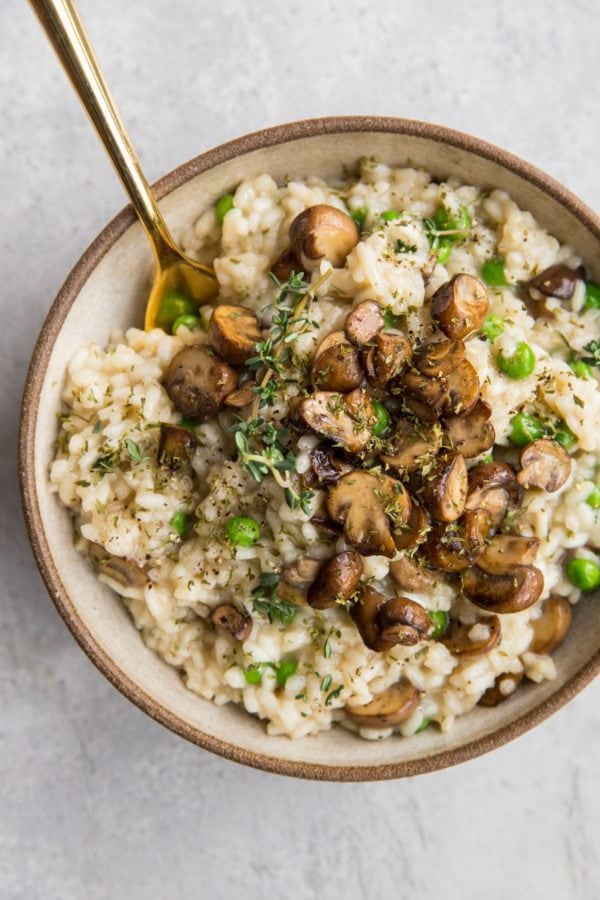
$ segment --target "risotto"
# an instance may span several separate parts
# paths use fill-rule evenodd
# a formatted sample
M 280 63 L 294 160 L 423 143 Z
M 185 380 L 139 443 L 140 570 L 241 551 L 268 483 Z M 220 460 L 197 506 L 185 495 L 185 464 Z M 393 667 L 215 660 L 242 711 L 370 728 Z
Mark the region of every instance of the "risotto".
M 581 260 L 503 193 L 433 178 L 424 171 L 362 159 L 353 175 L 331 184 L 315 178 L 277 183 L 267 174 L 248 179 L 204 212 L 181 241 L 188 254 L 213 265 L 219 284 L 218 300 L 200 307 L 179 291 L 165 296 L 152 329 L 113 333 L 109 346 L 84 345 L 68 364 L 51 487 L 73 515 L 77 547 L 122 599 L 147 645 L 179 671 L 188 689 L 218 704 L 234 702 L 264 722 L 269 734 L 301 738 L 338 724 L 368 739 L 414 734 L 430 726 L 450 730 L 456 717 L 477 706 L 507 702 L 522 683 L 556 678 L 552 653 L 568 632 L 574 603 L 600 585 L 600 487 L 597 483 L 597 436 L 600 432 L 600 287 L 588 279 Z

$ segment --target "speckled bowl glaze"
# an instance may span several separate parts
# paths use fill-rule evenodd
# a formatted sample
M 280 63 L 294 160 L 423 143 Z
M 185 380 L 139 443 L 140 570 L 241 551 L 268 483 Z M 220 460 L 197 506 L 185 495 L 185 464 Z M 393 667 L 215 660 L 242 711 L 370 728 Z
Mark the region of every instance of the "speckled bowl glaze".
M 65 282 L 46 319 L 31 362 L 24 395 L 20 444 L 20 477 L 26 521 L 35 556 L 50 595 L 69 629 L 92 661 L 119 690 L 157 721 L 199 746 L 233 760 L 268 771 L 312 779 L 358 781 L 409 776 L 451 766 L 501 746 L 537 724 L 565 704 L 593 678 L 600 668 L 600 603 L 588 596 L 578 604 L 571 632 L 556 654 L 557 680 L 523 687 L 509 702 L 494 709 L 477 708 L 459 720 L 447 736 L 432 728 L 411 738 L 393 738 L 378 742 L 363 741 L 341 728 L 295 742 L 266 735 L 263 724 L 232 704 L 218 707 L 187 690 L 178 673 L 145 646 L 117 596 L 98 581 L 85 559 L 74 550 L 72 520 L 49 490 L 47 474 L 57 430 L 56 421 L 65 366 L 76 349 L 92 340 L 104 346 L 112 329 L 141 324 L 152 266 L 151 249 L 130 207 L 125 209 L 110 223 L 86 251 Z M 444 178 L 452 174 L 467 183 L 507 190 L 521 207 L 531 211 L 556 237 L 573 245 L 591 268 L 600 264 L 600 218 L 546 174 L 505 151 L 470 136 L 435 125 L 397 118 L 339 117 L 296 122 L 243 137 L 200 155 L 163 178 L 154 188 L 174 235 L 191 224 L 201 210 L 244 178 L 266 171 L 275 177 L 319 175 L 328 179 L 365 154 L 392 164 L 414 164 Z M 600 267 L 591 275 L 600 280 Z

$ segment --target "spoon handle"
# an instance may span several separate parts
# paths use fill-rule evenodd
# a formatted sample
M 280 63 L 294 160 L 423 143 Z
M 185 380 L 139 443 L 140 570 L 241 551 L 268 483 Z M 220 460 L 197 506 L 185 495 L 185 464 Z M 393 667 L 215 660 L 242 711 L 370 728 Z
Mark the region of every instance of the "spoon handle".
M 147 182 L 108 89 L 72 0 L 29 0 L 32 7 L 96 130 L 110 158 L 136 212 L 151 241 L 159 259 L 173 244 L 164 220 Z

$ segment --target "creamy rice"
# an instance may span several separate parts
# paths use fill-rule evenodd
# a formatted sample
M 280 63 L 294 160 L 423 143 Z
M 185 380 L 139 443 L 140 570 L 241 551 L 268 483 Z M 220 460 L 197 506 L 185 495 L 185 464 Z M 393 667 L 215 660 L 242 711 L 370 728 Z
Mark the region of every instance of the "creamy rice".
M 560 596 L 575 604 L 580 593 L 564 575 L 563 551 L 578 548 L 587 555 L 600 546 L 600 514 L 584 502 L 595 486 L 597 436 L 600 432 L 600 394 L 596 378 L 577 378 L 566 361 L 570 350 L 580 354 L 591 338 L 600 338 L 600 310 L 582 310 L 585 287 L 581 281 L 569 301 L 547 300 L 548 316 L 533 319 L 518 285 L 546 267 L 561 262 L 575 269 L 582 261 L 501 191 L 486 193 L 452 179 L 438 184 L 425 172 L 363 160 L 357 177 L 332 186 L 316 178 L 277 184 L 267 173 L 241 182 L 221 228 L 211 207 L 181 239 L 185 250 L 200 259 L 213 261 L 222 300 L 261 311 L 276 298 L 269 268 L 288 245 L 289 226 L 297 213 L 323 202 L 346 211 L 369 210 L 361 240 L 320 289 L 311 316 L 316 325 L 296 340 L 293 350 L 299 363 L 310 359 L 323 336 L 340 327 L 352 306 L 368 297 L 404 319 L 412 340 L 433 333 L 429 302 L 437 288 L 458 272 L 480 276 L 484 261 L 502 256 L 508 287 L 489 287 L 490 312 L 505 319 L 505 332 L 493 342 L 476 336 L 467 342 L 467 356 L 478 371 L 483 398 L 491 404 L 497 445 L 506 460 L 517 463 L 518 453 L 510 443 L 511 418 L 520 409 L 565 421 L 577 439 L 569 478 L 557 493 L 528 490 L 512 530 L 541 540 L 536 564 L 545 577 L 541 600 L 523 612 L 501 616 L 501 642 L 483 658 L 461 659 L 436 640 L 379 653 L 367 649 L 345 607 L 319 611 L 303 605 L 292 622 L 284 625 L 253 611 L 250 594 L 262 572 L 272 572 L 304 555 L 321 561 L 346 548 L 343 538 L 329 538 L 309 521 L 321 501 L 317 490 L 308 512 L 288 508 L 281 488 L 269 477 L 257 484 L 236 460 L 230 427 L 235 414 L 226 408 L 197 428 L 192 473 L 167 476 L 157 463 L 158 423 L 178 424 L 181 419 L 162 383 L 169 363 L 185 344 L 207 343 L 207 332 L 180 328 L 174 337 L 160 330 L 115 332 L 107 349 L 91 344 L 80 349 L 69 363 L 63 394 L 64 408 L 57 452 L 49 473 L 52 489 L 73 514 L 79 551 L 86 553 L 96 544 L 113 556 L 133 561 L 146 572 L 146 583 L 126 586 L 104 574 L 99 576 L 121 595 L 147 645 L 180 670 L 188 689 L 218 704 L 236 702 L 265 722 L 268 732 L 298 738 L 325 730 L 335 721 L 371 739 L 416 732 L 427 718 L 447 732 L 457 716 L 470 710 L 504 672 L 537 682 L 557 676 L 552 657 L 529 652 L 533 625 L 547 596 Z M 417 710 L 394 729 L 375 730 L 355 725 L 343 714 L 346 704 L 363 705 L 402 676 L 423 693 Z M 467 207 L 472 221 L 470 236 L 424 281 L 431 249 L 423 222 L 442 204 L 449 210 Z M 445 610 L 472 630 L 471 640 L 485 638 L 487 614 L 475 608 L 452 583 L 442 583 L 427 593 L 403 593 L 429 610 Z M 207 617 L 216 605 L 233 602 L 252 614 L 252 632 L 242 643 L 213 628 Z M 533 374 L 516 382 L 497 368 L 498 353 L 510 354 L 520 340 L 529 343 L 538 360 Z M 255 546 L 233 548 L 225 537 L 225 522 L 235 515 L 251 515 L 262 528 Z M 362 575 L 387 595 L 395 593 L 386 556 L 367 556 Z M 294 446 L 299 474 L 310 469 L 309 454 L 320 438 L 303 433 Z M 183 541 L 171 522 L 181 510 L 194 516 L 194 525 Z M 293 659 L 297 668 L 283 686 L 277 684 L 276 667 L 282 659 Z M 390 209 L 406 211 L 402 219 L 382 222 L 379 214 Z M 409 255 L 389 252 L 398 241 L 413 248 Z M 261 673 L 260 683 L 249 683 L 245 674 L 255 666 Z M 288 408 L 282 399 L 273 412 L 280 419 Z M 506 694 L 519 682 L 508 678 L 501 685 Z M 323 261 L 313 280 L 332 267 Z M 201 311 L 206 323 L 212 308 Z

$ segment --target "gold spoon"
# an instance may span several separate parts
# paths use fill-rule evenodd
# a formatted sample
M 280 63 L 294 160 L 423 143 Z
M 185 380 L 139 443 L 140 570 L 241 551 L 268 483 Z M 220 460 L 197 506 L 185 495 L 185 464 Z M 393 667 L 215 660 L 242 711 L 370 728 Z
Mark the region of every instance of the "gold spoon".
M 154 327 L 163 296 L 172 291 L 181 291 L 200 304 L 214 297 L 219 289 L 213 269 L 190 258 L 178 248 L 168 229 L 130 142 L 110 94 L 72 0 L 29 0 L 31 5 L 97 132 L 119 176 L 134 209 L 153 247 L 156 264 L 154 279 L 147 303 L 144 328 L 148 331 Z

